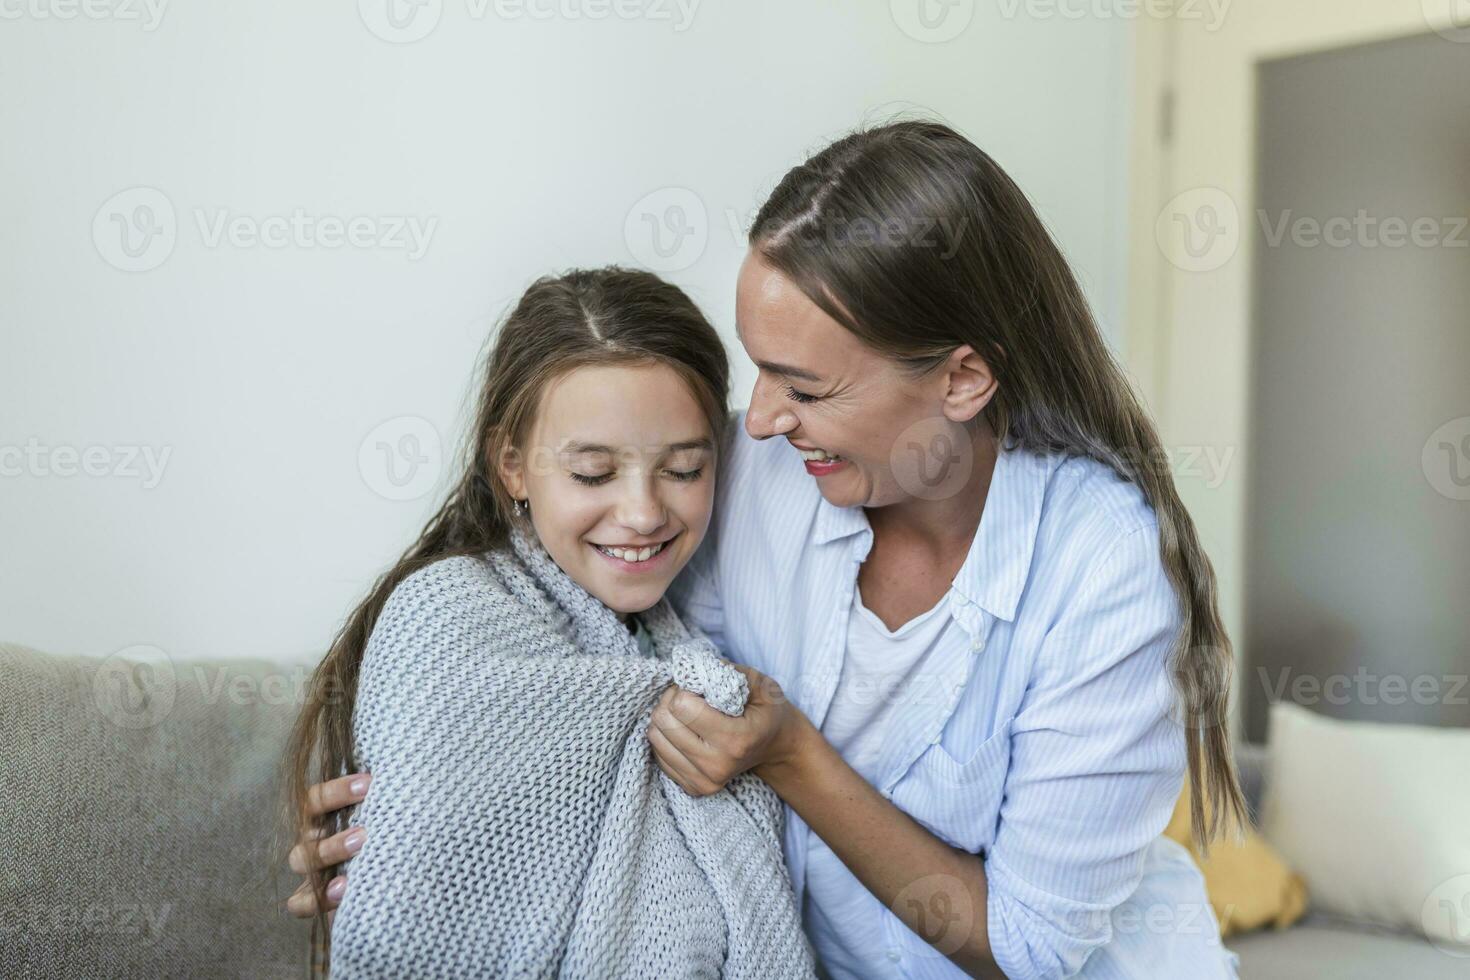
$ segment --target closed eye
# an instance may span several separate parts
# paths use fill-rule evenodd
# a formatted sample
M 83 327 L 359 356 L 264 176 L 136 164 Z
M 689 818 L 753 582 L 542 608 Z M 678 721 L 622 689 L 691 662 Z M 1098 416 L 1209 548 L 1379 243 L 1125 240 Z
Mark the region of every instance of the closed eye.
M 613 478 L 611 473 L 593 476 L 573 472 L 569 472 L 569 476 L 577 482 L 587 486 L 598 486 L 604 484 Z
M 812 395 L 798 390 L 788 383 L 783 383 L 782 387 L 787 397 L 799 403 L 808 404 L 818 400 L 819 396 Z
M 666 475 L 675 480 L 682 482 L 691 482 L 699 479 L 703 473 L 703 467 L 690 470 L 665 470 Z

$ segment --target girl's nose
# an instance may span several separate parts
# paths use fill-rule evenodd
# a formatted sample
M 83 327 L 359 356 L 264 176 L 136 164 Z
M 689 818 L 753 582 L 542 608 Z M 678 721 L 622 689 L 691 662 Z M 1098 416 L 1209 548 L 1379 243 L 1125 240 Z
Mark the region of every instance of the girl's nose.
M 660 529 L 667 521 L 667 512 L 656 492 L 645 486 L 639 486 L 621 500 L 617 517 L 620 523 L 641 536 L 648 536 Z

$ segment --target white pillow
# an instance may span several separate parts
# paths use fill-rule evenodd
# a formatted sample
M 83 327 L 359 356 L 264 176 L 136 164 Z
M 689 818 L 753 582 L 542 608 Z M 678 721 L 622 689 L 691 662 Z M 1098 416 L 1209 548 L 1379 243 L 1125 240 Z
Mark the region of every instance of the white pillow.
M 1422 932 L 1447 952 L 1470 956 L 1470 730 L 1332 720 L 1290 703 L 1277 703 L 1269 709 L 1268 776 L 1262 818 L 1263 835 L 1307 881 L 1312 907 L 1325 913 Z

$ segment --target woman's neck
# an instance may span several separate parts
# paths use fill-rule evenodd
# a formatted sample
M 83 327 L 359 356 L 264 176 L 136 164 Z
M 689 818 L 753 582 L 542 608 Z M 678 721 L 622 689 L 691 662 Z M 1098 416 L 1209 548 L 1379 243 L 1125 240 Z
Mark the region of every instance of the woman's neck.
M 983 424 L 970 432 L 972 460 L 971 470 L 965 484 L 943 498 L 931 500 L 914 497 L 889 505 L 865 510 L 876 539 L 899 540 L 938 554 L 967 551 L 978 529 L 999 452 L 999 444 L 988 425 Z

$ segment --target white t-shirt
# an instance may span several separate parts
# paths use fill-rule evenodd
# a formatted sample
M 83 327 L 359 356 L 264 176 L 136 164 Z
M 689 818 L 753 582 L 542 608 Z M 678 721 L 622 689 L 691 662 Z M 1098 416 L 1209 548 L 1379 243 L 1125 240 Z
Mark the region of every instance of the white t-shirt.
M 948 595 L 942 596 L 935 606 L 891 632 L 864 604 L 856 586 L 848 623 L 847 647 L 836 690 L 820 731 L 850 765 L 872 784 L 878 780 L 876 769 L 890 721 L 913 697 L 922 697 L 929 688 L 922 682 L 924 661 L 948 630 L 956 628 L 948 610 Z M 867 890 L 814 832 L 809 831 L 809 850 L 804 908 L 805 926 L 810 935 L 847 936 L 839 954 L 825 943 L 824 975 L 875 976 L 875 964 L 889 962 L 879 931 L 852 927 L 871 920 L 871 898 Z M 864 937 L 860 948 L 854 948 L 855 936 Z

